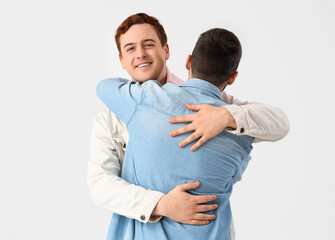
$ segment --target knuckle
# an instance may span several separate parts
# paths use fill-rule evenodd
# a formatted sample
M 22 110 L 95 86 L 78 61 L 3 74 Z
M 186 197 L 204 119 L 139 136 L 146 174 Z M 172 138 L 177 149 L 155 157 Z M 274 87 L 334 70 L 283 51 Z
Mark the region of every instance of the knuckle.
M 196 135 L 194 134 L 192 134 L 189 138 L 190 142 L 196 139 Z
M 194 205 L 190 207 L 189 208 L 189 209 L 192 213 L 196 211 L 196 209 Z
M 204 115 L 202 111 L 199 111 L 197 114 L 198 119 L 199 118 L 202 118 Z
M 186 126 L 180 129 L 184 132 L 186 132 L 190 131 L 190 129 L 189 125 L 187 126 Z
M 199 138 L 202 134 L 201 135 L 201 131 L 197 130 L 199 131 L 197 131 L 194 133 L 195 139 Z
M 205 142 L 210 139 L 208 135 L 204 135 L 202 139 L 203 141 L 204 142 Z
M 201 117 L 198 121 L 198 125 L 200 126 L 204 126 L 205 125 L 205 121 L 202 119 L 204 115 L 199 116 Z
M 204 205 L 203 210 L 203 212 L 210 211 L 211 209 L 210 205 Z
M 218 134 L 214 131 L 212 130 L 211 130 L 209 131 L 208 132 L 206 137 L 211 136 L 212 137 Z

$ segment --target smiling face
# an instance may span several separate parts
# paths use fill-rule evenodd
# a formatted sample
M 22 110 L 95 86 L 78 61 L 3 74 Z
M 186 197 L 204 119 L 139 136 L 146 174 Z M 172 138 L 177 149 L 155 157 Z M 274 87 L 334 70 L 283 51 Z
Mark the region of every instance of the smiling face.
M 169 48 L 166 43 L 163 47 L 153 27 L 149 24 L 143 23 L 145 24 L 137 24 L 130 27 L 128 31 L 120 36 L 120 47 L 121 53 L 119 56 L 122 66 L 131 76 L 134 81 L 144 82 L 148 80 L 158 80 L 162 85 L 166 83 L 167 72 L 165 63 L 169 56 Z

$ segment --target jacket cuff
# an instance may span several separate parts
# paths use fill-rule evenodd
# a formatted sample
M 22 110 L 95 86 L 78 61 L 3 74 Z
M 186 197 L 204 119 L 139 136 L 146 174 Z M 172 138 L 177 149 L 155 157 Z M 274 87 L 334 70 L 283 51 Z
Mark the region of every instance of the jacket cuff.
M 151 217 L 151 215 L 158 202 L 164 195 L 165 194 L 157 191 L 147 190 L 150 191 L 151 191 L 151 198 L 149 199 L 145 209 L 144 210 L 137 219 L 139 221 L 143 223 L 152 222 L 152 223 L 157 222 L 161 219 L 161 215 L 160 217 Z
M 236 129 L 232 130 L 226 130 L 229 132 L 238 135 L 243 135 L 248 134 L 248 126 L 245 114 L 243 110 L 240 106 L 236 105 L 226 105 L 228 106 L 224 106 L 230 113 L 235 120 L 237 127 Z

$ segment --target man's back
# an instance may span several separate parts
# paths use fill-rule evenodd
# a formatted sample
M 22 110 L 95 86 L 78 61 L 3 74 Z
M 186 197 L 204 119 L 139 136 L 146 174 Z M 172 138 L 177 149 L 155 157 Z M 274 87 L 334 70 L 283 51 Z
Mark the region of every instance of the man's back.
M 129 89 L 123 90 L 128 86 L 116 87 L 117 83 L 108 94 L 112 94 L 116 99 L 108 103 L 108 97 L 104 98 L 105 93 L 99 94 L 103 101 L 128 125 L 130 138 L 123 168 L 122 177 L 131 183 L 166 193 L 179 184 L 199 180 L 202 184 L 192 193 L 197 194 L 216 194 L 219 198 L 215 201 L 219 206 L 216 213 L 217 219 L 206 226 L 195 226 L 179 224 L 167 218 L 163 218 L 157 223 L 149 223 L 145 224 L 114 214 L 108 236 L 113 239 L 230 239 L 229 227 L 231 219 L 229 200 L 232 189 L 233 182 L 238 181 L 250 158 L 249 154 L 251 149 L 252 138 L 248 136 L 237 136 L 224 131 L 216 137 L 209 141 L 201 148 L 195 152 L 191 152 L 188 148 L 179 148 L 178 144 L 184 136 L 171 138 L 168 133 L 177 127 L 168 123 L 168 119 L 177 115 L 183 115 L 191 112 L 185 108 L 185 103 L 200 104 L 210 104 L 218 106 L 223 106 L 220 93 L 217 87 L 205 81 L 198 79 L 191 79 L 178 87 L 167 83 L 163 88 L 156 82 L 150 81 L 141 85 L 137 84 L 129 87 Z M 119 101 L 124 104 L 120 105 Z

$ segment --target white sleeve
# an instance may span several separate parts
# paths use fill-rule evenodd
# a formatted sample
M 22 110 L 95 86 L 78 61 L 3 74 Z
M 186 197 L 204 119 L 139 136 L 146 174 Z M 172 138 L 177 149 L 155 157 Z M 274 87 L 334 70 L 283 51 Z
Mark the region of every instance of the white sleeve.
M 268 141 L 277 141 L 281 139 L 287 135 L 290 128 L 288 119 L 285 113 L 281 109 L 266 104 L 255 102 L 242 101 L 233 97 L 224 92 L 222 94 L 224 102 L 231 104 L 224 107 L 229 111 L 236 121 L 237 129 L 229 132 L 239 135 L 247 135 L 251 136 L 255 138 L 255 142 Z
M 105 114 L 101 114 L 94 120 L 91 137 L 90 146 L 90 159 L 88 163 L 88 168 L 87 179 L 90 192 L 94 203 L 103 208 L 126 217 L 135 219 L 144 223 L 148 222 L 151 214 L 157 203 L 164 194 L 157 191 L 148 190 L 142 187 L 127 182 L 119 176 L 124 155 L 122 151 L 122 147 L 119 142 L 112 138 L 110 129 L 114 127 L 119 129 L 123 127 L 126 128 L 120 132 L 129 130 L 114 114 L 114 118 L 108 118 Z M 160 218 L 150 220 L 152 222 L 160 221 Z M 115 120 L 120 122 L 110 122 L 110 120 Z

